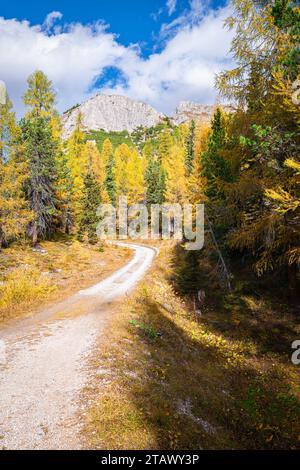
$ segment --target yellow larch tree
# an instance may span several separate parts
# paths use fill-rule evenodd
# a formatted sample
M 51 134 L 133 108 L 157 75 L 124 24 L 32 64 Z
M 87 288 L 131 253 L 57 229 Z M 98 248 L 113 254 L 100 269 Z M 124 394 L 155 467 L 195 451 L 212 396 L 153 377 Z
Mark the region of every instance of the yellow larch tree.
M 80 112 L 77 117 L 76 124 L 73 132 L 68 140 L 67 144 L 68 166 L 70 168 L 73 181 L 74 188 L 73 197 L 73 211 L 76 218 L 80 210 L 80 203 L 84 186 L 84 177 L 86 173 L 88 164 L 88 155 L 86 149 L 86 144 L 84 134 L 82 130 L 82 117 Z

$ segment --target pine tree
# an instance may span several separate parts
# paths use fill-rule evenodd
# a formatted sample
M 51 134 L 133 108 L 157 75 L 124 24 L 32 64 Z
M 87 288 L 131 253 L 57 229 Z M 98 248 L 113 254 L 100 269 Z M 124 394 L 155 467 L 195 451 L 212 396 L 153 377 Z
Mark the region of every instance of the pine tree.
M 95 176 L 91 167 L 88 172 L 84 178 L 84 185 L 82 195 L 80 202 L 80 210 L 79 219 L 78 234 L 78 238 L 81 242 L 86 237 L 90 244 L 95 244 L 97 241 L 97 235 L 96 230 L 99 222 L 99 218 L 97 215 L 97 210 L 101 202 L 100 189 Z
M 116 190 L 115 169 L 115 161 L 113 153 L 112 152 L 109 156 L 108 162 L 106 168 L 106 177 L 104 182 L 104 186 L 107 193 L 109 197 L 111 203 L 115 206 L 116 204 Z
M 213 117 L 212 124 L 212 131 L 209 139 L 207 151 L 202 154 L 203 175 L 207 180 L 207 196 L 213 197 L 217 195 L 219 191 L 218 182 L 229 182 L 231 179 L 230 167 L 228 163 L 223 157 L 222 152 L 225 148 L 226 138 L 225 132 L 224 119 L 220 108 L 217 108 Z
M 32 238 L 34 246 L 40 238 L 50 237 L 54 233 L 55 227 L 55 217 L 57 213 L 56 185 L 57 181 L 57 174 L 56 157 L 58 150 L 57 143 L 53 137 L 51 125 L 51 118 L 55 112 L 53 106 L 55 99 L 51 81 L 47 78 L 43 72 L 37 71 L 30 76 L 28 80 L 28 89 L 24 95 L 24 102 L 28 108 L 26 118 L 22 122 L 22 136 L 25 149 L 25 153 L 28 163 L 29 176 L 26 182 L 26 194 L 31 208 L 34 213 L 34 218 L 30 227 L 30 233 Z
M 39 117 L 31 119 L 24 119 L 22 123 L 23 138 L 25 143 L 25 150 L 28 163 L 29 176 L 26 182 L 26 192 L 31 208 L 34 213 L 34 219 L 29 230 L 32 237 L 33 246 L 36 244 L 39 238 L 45 238 L 51 236 L 54 232 L 55 226 L 54 221 L 54 217 L 56 213 L 56 183 L 57 179 L 56 158 L 57 147 L 53 138 L 50 125 L 46 118 Z
M 186 142 L 185 166 L 186 168 L 187 175 L 190 175 L 193 169 L 194 160 L 195 156 L 194 150 L 195 130 L 195 121 L 192 120 L 189 127 L 189 133 Z
M 188 197 L 189 203 L 194 204 L 199 204 L 207 201 L 206 193 L 207 189 L 207 179 L 203 173 L 202 156 L 207 150 L 210 132 L 210 127 L 207 123 L 202 123 L 197 125 L 195 129 L 194 150 L 195 154 L 193 168 L 192 172 L 189 177 L 187 182 L 188 192 Z
M 196 300 L 199 289 L 200 291 L 201 281 L 201 273 L 199 263 L 199 252 L 195 250 L 186 251 L 184 260 L 181 266 L 178 270 L 176 274 L 176 278 L 179 291 L 181 294 L 186 295 L 192 296 Z
M 165 172 L 160 163 L 159 160 L 151 158 L 149 162 L 145 173 L 146 191 L 146 200 L 148 205 L 155 204 L 161 204 L 165 201 L 166 183 L 166 176 Z

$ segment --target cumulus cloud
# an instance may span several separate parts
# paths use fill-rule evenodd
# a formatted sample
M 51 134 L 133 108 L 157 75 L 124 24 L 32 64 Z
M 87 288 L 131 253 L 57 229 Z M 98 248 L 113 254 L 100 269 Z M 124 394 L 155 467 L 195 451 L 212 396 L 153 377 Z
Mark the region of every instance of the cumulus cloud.
M 57 93 L 57 108 L 62 111 L 88 98 L 96 92 L 117 93 L 147 102 L 163 112 L 169 113 L 173 111 L 179 101 L 184 99 L 193 100 L 204 104 L 214 102 L 215 92 L 213 88 L 215 73 L 233 64 L 227 54 L 233 34 L 223 29 L 223 22 L 229 13 L 229 6 L 218 10 L 210 10 L 196 20 L 180 17 L 180 25 L 170 26 L 161 51 L 144 58 L 138 45 L 124 46 L 102 21 L 91 25 L 73 24 L 61 25 L 61 13 L 53 12 L 48 15 L 43 25 L 32 25 L 27 21 L 0 18 L 0 78 L 6 82 L 9 93 L 14 102 L 19 114 L 23 113 L 22 96 L 26 88 L 26 79 L 35 69 L 43 70 L 53 82 Z M 106 83 L 101 88 L 101 78 L 108 68 L 120 71 L 120 78 Z M 188 14 L 193 14 L 193 7 Z

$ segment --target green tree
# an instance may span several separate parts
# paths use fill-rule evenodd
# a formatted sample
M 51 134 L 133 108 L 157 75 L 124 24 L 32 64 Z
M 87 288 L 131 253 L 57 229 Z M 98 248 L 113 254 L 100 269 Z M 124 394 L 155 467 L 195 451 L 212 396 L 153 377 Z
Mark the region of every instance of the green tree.
M 203 175 L 207 180 L 207 195 L 211 197 L 216 196 L 219 191 L 219 182 L 229 182 L 231 178 L 229 163 L 223 158 L 222 152 L 225 148 L 226 138 L 224 119 L 221 111 L 218 107 L 213 117 L 212 124 L 212 131 L 209 139 L 207 151 L 203 152 L 202 159 Z
M 159 160 L 153 158 L 149 160 L 147 168 L 145 173 L 146 191 L 146 198 L 147 204 L 161 204 L 165 201 L 166 185 L 166 173 L 160 164 Z
M 192 120 L 189 127 L 189 133 L 186 142 L 185 164 L 187 175 L 189 175 L 192 173 L 194 162 L 195 154 L 194 150 L 195 130 L 195 121 Z
M 109 156 L 108 161 L 106 168 L 106 175 L 104 183 L 104 186 L 107 193 L 111 202 L 115 207 L 116 203 L 116 190 L 115 169 L 115 160 L 114 155 L 112 152 Z
M 56 212 L 56 188 L 57 176 L 56 159 L 57 147 L 52 135 L 51 127 L 47 119 L 43 117 L 36 117 L 22 120 L 22 126 L 23 138 L 25 146 L 25 152 L 28 163 L 28 178 L 26 182 L 26 193 L 32 210 L 34 214 L 34 218 L 30 226 L 30 233 L 32 237 L 33 246 L 37 243 L 38 239 L 49 237 L 54 233 L 55 227 L 54 219 Z
M 100 189 L 95 176 L 92 170 L 90 169 L 84 178 L 84 185 L 82 195 L 80 202 L 81 209 L 79 215 L 78 238 L 81 242 L 86 236 L 90 244 L 95 244 L 97 241 L 97 235 L 96 231 L 99 221 L 99 217 L 97 214 L 97 210 L 101 202 L 101 196 Z

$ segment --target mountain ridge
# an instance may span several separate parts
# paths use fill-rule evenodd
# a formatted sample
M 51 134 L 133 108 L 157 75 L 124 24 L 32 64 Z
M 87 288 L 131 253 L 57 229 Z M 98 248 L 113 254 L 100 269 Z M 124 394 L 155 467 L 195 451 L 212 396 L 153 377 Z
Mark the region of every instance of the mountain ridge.
M 193 120 L 201 122 L 209 122 L 211 118 L 216 105 L 204 105 L 189 101 L 180 101 L 173 115 L 169 116 L 159 112 L 148 104 L 122 95 L 108 95 L 99 93 L 80 104 L 76 105 L 64 112 L 62 116 L 63 134 L 64 139 L 68 138 L 72 132 L 75 126 L 78 114 L 82 113 L 82 120 L 83 130 L 87 132 L 94 130 L 103 130 L 109 132 L 113 131 L 116 132 L 127 131 L 131 133 L 140 126 L 148 128 L 156 125 L 164 119 L 168 117 L 174 124 L 179 124 Z M 221 105 L 227 112 L 232 112 L 233 108 L 231 106 Z

